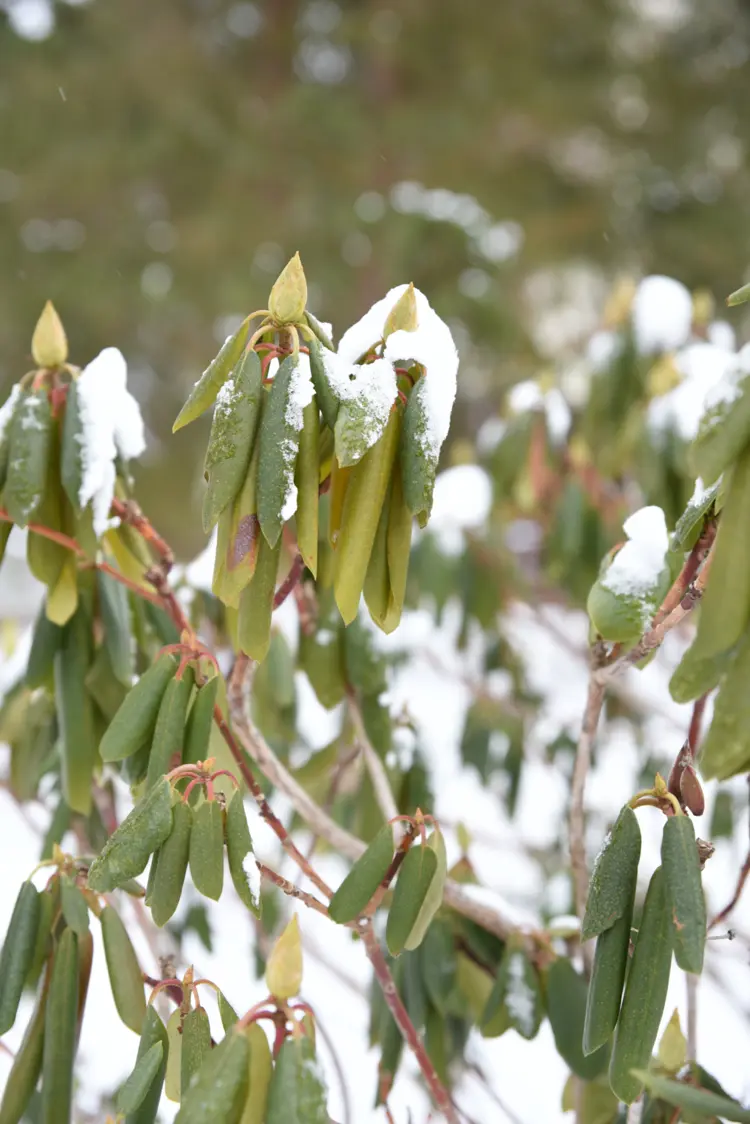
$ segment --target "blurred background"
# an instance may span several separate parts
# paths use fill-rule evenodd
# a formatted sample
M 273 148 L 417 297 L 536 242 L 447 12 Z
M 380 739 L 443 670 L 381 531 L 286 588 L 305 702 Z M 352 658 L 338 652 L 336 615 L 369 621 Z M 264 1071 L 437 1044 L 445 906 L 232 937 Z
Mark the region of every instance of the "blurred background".
M 745 279 L 750 225 L 747 94 L 750 6 L 740 0 L 567 0 L 427 2 L 423 0 L 87 0 L 0 0 L 0 390 L 28 369 L 31 331 L 46 298 L 54 300 L 68 331 L 73 361 L 82 365 L 107 344 L 122 348 L 150 431 L 149 453 L 136 472 L 153 516 L 184 557 L 201 548 L 197 514 L 204 433 L 196 425 L 171 439 L 171 423 L 185 395 L 240 315 L 264 305 L 271 282 L 292 252 L 300 250 L 310 283 L 310 307 L 339 334 L 391 286 L 412 279 L 451 323 L 463 356 L 449 464 L 461 437 L 473 434 L 510 384 L 560 364 L 597 327 L 606 295 L 619 274 L 665 273 L 722 298 Z

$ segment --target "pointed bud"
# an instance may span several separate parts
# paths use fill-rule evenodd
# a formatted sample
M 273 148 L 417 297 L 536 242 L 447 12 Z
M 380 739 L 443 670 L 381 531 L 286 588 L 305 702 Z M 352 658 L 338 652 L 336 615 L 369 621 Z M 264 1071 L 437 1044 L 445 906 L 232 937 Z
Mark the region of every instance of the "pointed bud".
M 295 323 L 303 320 L 307 298 L 307 284 L 299 253 L 296 253 L 282 271 L 272 288 L 269 298 L 269 311 L 274 320 L 279 324 Z
M 399 330 L 414 331 L 418 328 L 418 317 L 416 301 L 413 283 L 411 283 L 393 307 L 386 320 L 382 338 L 386 340 L 390 335 Z
M 52 368 L 62 365 L 66 361 L 68 354 L 68 345 L 66 335 L 60 319 L 52 303 L 48 301 L 45 306 L 35 328 L 32 339 L 31 348 L 34 360 L 39 367 Z
M 654 783 L 654 791 L 656 796 L 662 798 L 666 795 L 668 791 L 666 783 L 661 775 L 657 772 Z
M 703 791 L 695 770 L 692 766 L 688 765 L 683 769 L 680 779 L 680 799 L 684 806 L 695 816 L 702 816 L 705 809 L 705 799 Z
M 301 986 L 303 969 L 301 939 L 297 917 L 295 914 L 280 936 L 271 952 L 266 965 L 265 979 L 270 993 L 278 999 L 284 1001 L 298 994 Z

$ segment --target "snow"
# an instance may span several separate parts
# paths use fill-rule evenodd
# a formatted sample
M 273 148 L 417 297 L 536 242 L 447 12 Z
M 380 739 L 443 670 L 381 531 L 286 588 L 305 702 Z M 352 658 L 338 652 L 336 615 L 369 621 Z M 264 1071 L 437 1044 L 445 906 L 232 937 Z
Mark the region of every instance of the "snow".
M 642 280 L 638 286 L 633 301 L 631 314 L 636 346 L 641 354 L 651 354 L 673 351 L 683 346 L 687 341 L 690 334 L 693 311 L 691 294 L 683 284 L 667 276 L 651 275 Z
M 127 369 L 124 357 L 118 349 L 109 347 L 103 350 L 82 372 L 76 385 L 82 430 L 80 437 L 82 450 L 82 480 L 79 496 L 80 506 L 92 505 L 95 535 L 100 536 L 110 527 L 109 514 L 114 493 L 116 476 L 115 461 L 118 454 L 126 460 L 140 456 L 145 448 L 143 424 L 138 404 L 126 388 Z
M 594 373 L 606 370 L 621 350 L 622 346 L 622 341 L 619 334 L 610 330 L 599 330 L 592 335 L 587 346 L 587 359 Z
M 296 512 L 298 501 L 298 489 L 296 484 L 292 480 L 288 487 L 285 500 L 281 512 L 281 518 L 282 522 L 286 522 L 292 518 Z
M 245 876 L 251 897 L 256 906 L 260 904 L 260 897 L 261 879 L 259 867 L 252 851 L 248 851 L 243 859 L 242 866 Z
M 493 492 L 491 479 L 485 470 L 478 466 L 469 464 L 453 467 L 439 474 L 436 479 L 430 525 L 430 533 L 436 536 L 441 551 L 448 556 L 455 556 L 461 553 L 465 545 L 464 532 L 468 530 L 477 530 L 485 524 L 491 509 Z
M 301 431 L 303 427 L 303 410 L 314 398 L 314 389 L 311 377 L 309 355 L 300 352 L 290 380 L 289 395 L 285 417 L 285 421 L 297 432 Z M 296 497 L 294 506 L 296 511 Z
M 665 556 L 670 544 L 663 510 L 657 506 L 647 506 L 632 514 L 622 525 L 628 540 L 615 557 L 602 580 L 602 585 L 616 595 L 646 597 L 657 583 L 665 562 Z
M 368 364 L 346 366 L 337 355 L 323 351 L 324 360 L 329 380 L 334 393 L 342 403 L 357 406 L 352 415 L 352 439 L 359 451 L 359 458 L 378 441 L 387 424 L 391 408 L 397 397 L 396 375 L 392 364 L 387 359 L 377 359 Z
M 1 443 L 11 419 L 14 408 L 21 392 L 20 386 L 17 382 L 12 388 L 9 396 L 3 405 L 0 409 L 0 441 Z
M 420 437 L 424 450 L 436 460 L 448 432 L 457 388 L 458 354 L 449 328 L 433 310 L 424 294 L 414 288 L 417 313 L 417 328 L 413 331 L 400 330 L 392 333 L 385 343 L 378 377 L 379 393 L 375 390 L 370 377 L 363 379 L 358 361 L 375 347 L 381 344 L 388 315 L 409 286 L 404 284 L 394 288 L 343 335 L 335 359 L 323 353 L 335 392 L 345 400 L 362 399 L 366 425 L 372 410 L 371 432 L 378 434 L 369 444 L 374 444 L 386 424 L 382 421 L 385 399 L 389 398 L 388 411 L 396 397 L 396 381 L 394 367 L 399 361 L 418 363 L 424 367 L 426 375 L 415 388 L 423 399 L 428 424 Z M 365 365 L 365 371 L 377 364 Z
M 511 1018 L 523 1028 L 524 1033 L 529 1035 L 533 1032 L 535 1011 L 536 1007 L 535 997 L 525 978 L 526 968 L 526 958 L 522 952 L 518 951 L 511 954 L 507 971 L 507 987 L 505 995 L 505 1003 Z
M 544 410 L 549 436 L 554 444 L 559 445 L 565 441 L 572 421 L 571 411 L 565 398 L 559 389 L 554 387 L 545 393 L 537 381 L 525 380 L 512 387 L 508 394 L 508 405 L 510 412 L 514 415 L 534 410 Z
M 701 341 L 690 344 L 677 353 L 674 360 L 677 371 L 682 377 L 682 382 L 666 394 L 653 399 L 648 408 L 647 423 L 651 431 L 656 434 L 669 430 L 675 431 L 685 442 L 692 441 L 697 433 L 701 418 L 714 394 L 734 393 L 729 388 L 735 385 L 730 380 L 732 373 L 743 367 L 743 353 L 735 354 L 711 343 Z M 726 384 L 723 390 L 716 390 L 721 384 Z
M 734 329 L 731 324 L 726 321 L 721 320 L 712 322 L 708 327 L 707 332 L 707 338 L 710 343 L 723 350 L 732 352 L 736 350 L 736 334 Z

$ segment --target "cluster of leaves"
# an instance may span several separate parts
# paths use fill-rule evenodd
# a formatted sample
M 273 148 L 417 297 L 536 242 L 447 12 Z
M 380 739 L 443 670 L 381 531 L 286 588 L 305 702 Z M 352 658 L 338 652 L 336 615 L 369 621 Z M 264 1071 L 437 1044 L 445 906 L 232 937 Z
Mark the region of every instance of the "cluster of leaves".
M 326 333 L 305 307 L 308 287 L 297 255 L 279 277 L 270 294 L 268 310 L 252 314 L 227 341 L 194 388 L 174 424 L 177 431 L 216 403 L 204 468 L 207 485 L 203 510 L 204 531 L 219 525 L 213 591 L 227 607 L 235 646 L 258 661 L 268 652 L 284 525 L 294 516 L 294 540 L 305 567 L 322 589 L 332 585 L 339 612 L 346 625 L 355 619 L 363 592 L 373 620 L 387 633 L 397 627 L 403 606 L 414 515 L 424 527 L 429 517 L 440 445 L 431 438 L 433 422 L 425 387 L 430 386 L 425 343 L 415 340 L 422 309 L 441 325 L 423 298 L 410 285 L 374 325 L 364 350 L 348 364 L 338 363 Z M 320 491 L 330 492 L 325 523 L 320 517 Z M 442 338 L 449 364 L 455 351 L 446 328 Z M 248 341 L 249 322 L 260 315 L 263 321 Z M 407 358 L 407 366 L 393 368 L 389 359 Z M 307 343 L 300 351 L 300 335 Z M 422 363 L 407 357 L 418 354 Z

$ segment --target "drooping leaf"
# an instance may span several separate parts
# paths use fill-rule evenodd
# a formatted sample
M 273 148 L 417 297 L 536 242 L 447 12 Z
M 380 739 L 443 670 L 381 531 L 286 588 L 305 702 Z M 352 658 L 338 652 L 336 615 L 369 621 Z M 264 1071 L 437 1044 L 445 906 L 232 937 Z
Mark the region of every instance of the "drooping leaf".
M 177 662 L 173 656 L 165 653 L 141 676 L 137 683 L 130 691 L 102 738 L 99 749 L 103 761 L 108 762 L 123 760 L 136 752 L 146 742 L 151 740 L 163 696 L 178 667 Z
M 100 919 L 107 969 L 115 1005 L 122 1022 L 137 1034 L 142 1034 L 146 1007 L 142 972 L 127 931 L 117 911 L 108 904 L 102 911 Z
M 107 893 L 143 872 L 151 854 L 158 849 L 168 836 L 172 827 L 171 789 L 168 781 L 163 779 L 153 786 L 109 838 L 102 851 L 89 868 L 88 879 L 89 887 L 99 893 Z
M 224 510 L 228 508 L 240 491 L 247 475 L 261 412 L 261 401 L 263 394 L 260 358 L 255 351 L 248 351 L 221 388 L 217 397 L 211 431 L 204 464 L 204 474 L 208 484 L 203 506 L 203 531 L 209 533 Z
M 398 956 L 405 948 L 417 923 L 420 912 L 438 872 L 438 857 L 434 849 L 425 846 L 413 845 L 408 852 L 399 870 L 391 906 L 389 910 L 386 932 L 386 942 L 391 956 Z
M 193 815 L 189 846 L 189 863 L 192 880 L 198 892 L 215 901 L 219 900 L 223 886 L 224 862 L 224 846 L 222 812 L 217 800 L 206 800 L 198 805 Z
M 34 957 L 37 933 L 41 918 L 41 906 L 39 893 L 30 881 L 25 881 L 20 888 L 13 910 L 0 957 L 0 1034 L 5 1034 L 14 1024 L 25 981 Z
M 73 1070 L 77 1039 L 76 1031 L 79 1003 L 79 965 L 78 938 L 72 929 L 65 927 L 54 953 L 50 985 L 46 1006 L 42 1075 L 42 1118 L 46 1124 L 62 1124 L 71 1118 L 73 1084 Z
M 611 832 L 606 838 L 593 867 L 580 938 L 585 941 L 601 933 L 632 908 L 634 885 L 641 849 L 641 834 L 635 812 L 626 804 L 621 811 Z
M 693 825 L 688 815 L 670 816 L 664 824 L 661 849 L 662 867 L 667 899 L 673 930 L 673 944 L 675 958 L 679 967 L 688 972 L 700 973 L 702 969 L 706 936 L 706 910 L 701 878 L 700 864 Z
M 143 1104 L 152 1086 L 164 1063 L 164 1047 L 161 1041 L 156 1041 L 142 1056 L 137 1059 L 134 1069 L 119 1090 L 116 1099 L 116 1108 L 118 1113 L 126 1116 L 135 1113 Z
M 394 855 L 394 843 L 393 828 L 391 824 L 385 824 L 349 872 L 334 894 L 329 905 L 329 915 L 337 924 L 345 924 L 355 919 L 362 911 L 372 898 L 386 874 Z
M 186 1092 L 174 1124 L 204 1124 L 208 1121 L 220 1121 L 224 1124 L 240 1124 L 248 1087 L 248 1042 L 242 1031 L 232 1029 L 218 1046 L 209 1051 Z
M 667 995 L 672 957 L 672 930 L 663 871 L 657 867 L 649 885 L 629 973 L 626 982 L 622 1006 L 615 1034 L 609 1071 L 611 1088 L 621 1100 L 629 1104 L 639 1096 L 644 1083 L 633 1075 L 633 1069 L 643 1069 L 650 1061 Z
M 750 1124 L 750 1109 L 745 1108 L 737 1102 L 708 1090 L 684 1083 L 675 1081 L 644 1069 L 635 1069 L 634 1078 L 647 1088 L 652 1095 L 656 1096 L 670 1104 L 688 1111 L 694 1111 L 710 1117 L 718 1116 L 723 1119 L 741 1124 Z

